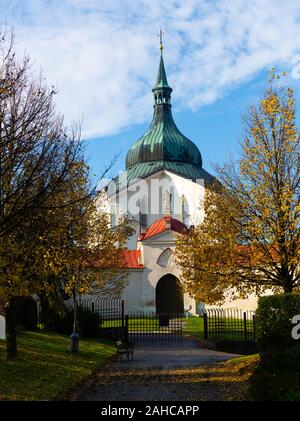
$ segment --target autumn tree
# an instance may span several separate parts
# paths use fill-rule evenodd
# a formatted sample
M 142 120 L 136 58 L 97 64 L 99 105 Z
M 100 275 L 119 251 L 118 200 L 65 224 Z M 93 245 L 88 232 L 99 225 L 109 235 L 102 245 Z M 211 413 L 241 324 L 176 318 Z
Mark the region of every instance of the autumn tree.
M 35 291 L 30 288 L 34 285 L 23 277 L 26 258 L 32 255 L 34 249 L 37 257 L 40 251 L 35 248 L 39 227 L 32 225 L 32 217 L 33 213 L 44 208 L 54 196 L 61 192 L 68 185 L 64 182 L 69 176 L 72 166 L 78 159 L 81 152 L 80 131 L 74 129 L 68 130 L 64 125 L 62 116 L 56 113 L 53 98 L 56 93 L 54 87 L 48 88 L 42 77 L 35 79 L 30 72 L 30 61 L 26 55 L 21 61 L 16 56 L 13 46 L 13 35 L 8 31 L 2 31 L 0 39 L 0 175 L 0 293 L 1 307 L 5 309 L 7 333 L 8 357 L 13 359 L 16 354 L 13 304 L 16 297 L 27 295 Z
M 15 323 L 15 304 L 18 297 L 44 293 L 54 293 L 57 286 L 67 289 L 75 284 L 85 292 L 91 285 L 91 281 L 100 288 L 108 285 L 108 281 L 116 271 L 112 267 L 118 268 L 121 264 L 121 250 L 124 244 L 125 224 L 113 230 L 107 226 L 108 216 L 100 213 L 91 223 L 90 216 L 95 213 L 95 203 L 89 183 L 89 172 L 84 160 L 79 128 L 74 126 L 69 129 L 64 125 L 63 117 L 55 111 L 54 96 L 56 92 L 53 87 L 48 88 L 42 77 L 36 78 L 31 74 L 29 57 L 18 60 L 13 47 L 13 36 L 5 30 L 0 37 L 0 233 L 0 308 L 4 308 L 6 320 L 7 358 L 14 359 L 17 354 Z M 98 242 L 90 242 L 89 237 L 97 231 Z M 94 265 L 87 265 L 88 257 Z M 91 258 L 97 256 L 96 260 Z
M 244 127 L 244 137 L 241 143 L 241 155 L 237 162 L 231 161 L 217 169 L 217 181 L 206 190 L 204 203 L 205 213 L 204 222 L 185 235 L 178 236 L 176 252 L 187 290 L 198 299 L 211 304 L 223 302 L 226 296 L 245 298 L 251 292 L 259 293 L 267 290 L 291 292 L 299 287 L 300 268 L 299 264 L 300 242 L 300 231 L 299 227 L 300 205 L 299 199 L 300 187 L 300 147 L 299 135 L 295 121 L 295 97 L 292 89 L 285 87 L 274 87 L 272 81 L 257 106 L 250 106 L 243 119 Z
M 124 262 L 123 253 L 128 236 L 132 234 L 132 229 L 126 216 L 120 218 L 117 225 L 111 226 L 111 216 L 104 209 L 105 196 L 100 193 L 93 195 L 89 194 L 89 183 L 88 170 L 85 162 L 75 164 L 71 174 L 70 181 L 74 188 L 69 197 L 64 194 L 55 197 L 58 204 L 66 202 L 70 205 L 66 207 L 57 206 L 46 210 L 41 236 L 43 247 L 48 252 L 49 262 L 46 268 L 46 273 L 51 273 L 62 280 L 59 286 L 63 288 L 66 293 L 72 294 L 75 288 L 78 294 L 95 293 L 118 295 L 123 291 L 127 278 L 127 274 L 124 270 Z
M 110 225 L 110 215 L 101 208 L 102 203 L 105 199 L 100 194 L 90 195 L 89 170 L 85 162 L 81 161 L 74 164 L 70 172 L 69 179 L 64 182 L 70 184 L 69 188 L 65 187 L 40 209 L 33 210 L 30 217 L 22 230 L 22 242 L 18 237 L 18 250 L 22 249 L 22 243 L 26 248 L 34 231 L 35 243 L 31 250 L 21 256 L 23 269 L 21 275 L 22 283 L 27 282 L 31 285 L 30 290 L 40 296 L 58 310 L 64 308 L 62 299 L 66 294 L 75 298 L 80 294 L 93 293 L 117 295 L 123 291 L 127 278 L 127 274 L 124 270 L 123 252 L 127 238 L 131 231 L 127 218 L 123 217 L 115 227 Z

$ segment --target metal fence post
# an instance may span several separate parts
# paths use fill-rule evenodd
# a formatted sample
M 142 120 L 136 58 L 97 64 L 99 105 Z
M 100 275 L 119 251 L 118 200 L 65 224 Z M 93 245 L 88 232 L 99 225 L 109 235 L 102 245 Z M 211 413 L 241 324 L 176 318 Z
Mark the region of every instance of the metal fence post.
M 121 311 L 122 323 L 122 327 L 124 327 L 125 318 L 124 309 L 124 300 L 122 300 L 121 303 Z
M 204 338 L 205 340 L 208 339 L 208 328 L 207 313 L 205 312 L 203 312 L 204 329 Z
M 256 316 L 254 313 L 252 318 L 253 320 L 253 340 L 256 341 Z
M 244 325 L 244 336 L 246 342 L 247 340 L 247 313 L 245 312 L 243 313 Z
M 127 314 L 125 317 L 125 324 L 124 339 L 125 342 L 128 342 L 129 337 L 128 339 L 129 334 L 128 336 L 128 331 L 129 319 Z

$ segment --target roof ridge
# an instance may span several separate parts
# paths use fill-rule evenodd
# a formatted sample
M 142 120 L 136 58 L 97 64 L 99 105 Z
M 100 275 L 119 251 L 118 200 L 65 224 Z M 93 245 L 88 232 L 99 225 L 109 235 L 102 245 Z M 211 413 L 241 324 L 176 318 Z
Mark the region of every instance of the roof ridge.
M 143 241 L 147 239 L 160 234 L 164 232 L 169 230 L 181 233 L 189 231 L 188 230 L 188 229 L 184 223 L 177 219 L 172 217 L 172 215 L 165 215 L 160 218 L 154 221 L 147 229 L 145 233 L 146 234 L 141 234 L 139 237 L 139 241 Z

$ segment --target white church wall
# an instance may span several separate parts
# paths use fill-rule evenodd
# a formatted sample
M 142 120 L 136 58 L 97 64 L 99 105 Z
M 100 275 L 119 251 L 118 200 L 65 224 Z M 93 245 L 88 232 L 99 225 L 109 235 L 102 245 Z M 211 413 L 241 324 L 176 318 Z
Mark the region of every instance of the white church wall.
M 179 268 L 174 264 L 163 266 L 159 264 L 159 258 L 166 249 L 171 249 L 174 253 L 175 247 L 175 234 L 171 231 L 166 231 L 158 236 L 150 238 L 151 239 L 143 241 L 144 257 L 144 262 L 145 266 L 144 273 L 144 291 L 145 305 L 155 312 L 155 294 L 156 286 L 161 277 L 168 274 L 171 274 L 175 276 L 180 280 L 181 274 Z M 196 305 L 195 300 L 190 297 L 186 292 L 184 295 L 184 309 L 189 310 L 192 314 L 196 314 Z
M 244 311 L 253 310 L 254 312 L 257 308 L 259 296 L 255 294 L 254 293 L 249 295 L 246 299 L 231 299 L 230 294 L 231 296 L 230 290 L 224 303 L 223 303 L 218 307 L 227 308 L 236 308 L 240 309 Z M 269 295 L 273 295 L 273 291 L 269 289 L 264 292 L 261 296 Z M 210 308 L 214 308 L 219 306 L 213 305 L 205 305 L 205 308 L 209 309 Z
M 139 310 L 156 311 L 156 287 L 158 282 L 164 275 L 171 274 L 175 276 L 180 280 L 180 271 L 172 259 L 172 254 L 168 252 L 170 259 L 165 260 L 160 258 L 166 250 L 174 252 L 175 246 L 175 236 L 173 231 L 167 231 L 159 235 L 143 241 L 141 246 L 143 255 L 143 262 L 145 266 L 143 270 L 129 270 L 128 284 L 122 295 L 125 302 L 125 307 L 126 311 L 135 311 Z M 196 305 L 195 301 L 186 292 L 184 295 L 184 309 L 192 314 L 196 314 Z
M 131 249 L 135 249 L 138 236 L 140 232 L 140 212 L 146 214 L 146 224 L 148 228 L 154 222 L 167 214 L 172 213 L 173 218 L 189 224 L 197 225 L 202 222 L 204 214 L 203 206 L 204 188 L 199 180 L 199 184 L 165 170 L 161 170 L 131 185 L 128 189 L 124 189 L 117 194 L 110 197 L 109 200 L 111 208 L 111 212 L 117 214 L 114 219 L 116 224 L 120 215 L 127 214 L 134 226 L 135 232 L 128 241 L 127 247 Z M 165 203 L 166 199 L 164 192 L 172 193 L 170 213 L 168 211 L 168 204 Z M 189 213 L 184 218 L 182 206 L 182 200 L 183 196 L 186 202 L 185 205 L 185 213 Z M 158 191 L 161 187 L 162 192 Z
M 188 225 L 194 225 L 196 226 L 203 222 L 204 214 L 204 186 L 199 179 L 199 184 L 170 172 L 166 171 L 166 173 L 172 180 L 176 189 L 177 195 L 177 200 L 179 200 L 179 204 L 178 208 L 179 212 L 173 214 L 172 216 L 176 219 L 180 220 L 184 223 L 182 216 L 182 207 L 181 202 L 183 195 L 187 203 L 186 208 L 188 212 Z
M 4 316 L 0 315 L 0 339 L 4 339 L 6 338 L 5 331 L 6 327 L 5 329 L 5 320 Z
M 124 299 L 125 308 L 125 312 L 132 311 L 142 310 L 144 307 L 144 302 L 143 279 L 143 269 L 133 269 L 128 271 L 128 283 L 121 297 Z

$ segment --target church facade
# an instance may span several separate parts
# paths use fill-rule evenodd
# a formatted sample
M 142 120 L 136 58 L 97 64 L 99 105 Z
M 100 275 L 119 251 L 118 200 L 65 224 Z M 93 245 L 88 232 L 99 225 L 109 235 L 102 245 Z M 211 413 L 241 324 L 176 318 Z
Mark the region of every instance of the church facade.
M 156 83 L 152 91 L 154 99 L 154 110 L 152 122 L 146 133 L 131 146 L 126 157 L 126 170 L 110 182 L 106 189 L 106 196 L 112 224 L 117 224 L 119 216 L 126 214 L 134 228 L 134 234 L 129 238 L 124 257 L 128 274 L 128 283 L 123 294 L 125 305 L 127 311 L 147 310 L 159 313 L 184 313 L 197 314 L 205 304 L 197 302 L 188 294 L 183 292 L 180 271 L 174 258 L 176 236 L 201 223 L 204 217 L 204 206 L 205 190 L 214 179 L 202 166 L 202 156 L 197 146 L 179 131 L 175 123 L 172 114 L 171 95 L 172 89 L 168 84 L 161 47 L 161 53 Z M 250 304 L 242 307 L 254 307 Z
M 127 311 L 140 310 L 148 310 L 160 313 L 179 313 L 188 312 L 195 314 L 197 310 L 197 302 L 184 291 L 180 279 L 180 270 L 176 264 L 174 257 L 176 235 L 188 230 L 190 226 L 199 224 L 204 219 L 203 204 L 206 185 L 212 182 L 213 178 L 202 166 L 202 156 L 196 145 L 179 131 L 173 119 L 171 108 L 171 97 L 172 89 L 168 83 L 161 48 L 161 53 L 156 84 L 152 90 L 154 98 L 154 108 L 153 119 L 147 132 L 131 146 L 126 157 L 126 171 L 111 181 L 107 189 L 107 198 L 112 219 L 112 224 L 117 224 L 119 216 L 126 213 L 134 228 L 134 233 L 129 239 L 124 256 L 128 273 L 128 284 L 123 294 Z

